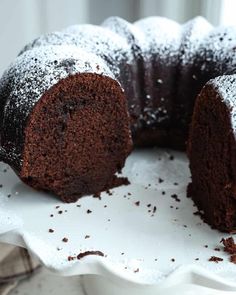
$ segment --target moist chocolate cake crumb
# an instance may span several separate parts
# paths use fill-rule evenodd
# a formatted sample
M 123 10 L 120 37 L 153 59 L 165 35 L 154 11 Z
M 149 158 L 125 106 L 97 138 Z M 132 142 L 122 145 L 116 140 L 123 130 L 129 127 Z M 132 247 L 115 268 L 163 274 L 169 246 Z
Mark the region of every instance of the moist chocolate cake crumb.
M 148 204 L 147 207 L 150 208 L 151 206 L 151 204 Z
M 57 212 L 59 213 L 57 214 L 62 214 L 64 212 L 61 210 Z
M 91 238 L 90 237 L 90 235 L 85 235 L 85 239 Z
M 110 222 L 112 220 L 109 219 L 106 221 Z
M 148 213 L 151 213 L 151 210 L 149 208 Z
M 214 251 L 219 251 L 217 252 L 221 251 L 220 248 L 214 248 Z
M 211 256 L 213 257 L 209 258 L 209 261 L 217 263 L 223 261 L 223 258 L 222 258 L 215 256 Z
M 159 259 L 155 258 L 155 262 L 156 261 Z
M 68 261 L 72 261 L 76 259 L 76 256 L 68 256 Z
M 165 195 L 167 193 L 164 191 L 162 191 L 162 195 Z
M 53 217 L 55 215 L 51 214 L 50 213 L 50 217 Z
M 176 182 L 172 183 L 176 186 L 179 184 Z
M 4 185 L 0 184 L 0 188 L 4 187 L 2 186 Z
M 187 228 L 187 225 L 183 225 L 184 228 Z
M 54 230 L 50 228 L 48 231 L 50 232 L 48 233 L 53 233 L 54 231 Z
M 136 204 L 134 205 L 139 206 L 140 205 L 140 201 L 138 201 L 134 203 Z
M 153 208 L 153 215 L 155 213 L 157 209 L 155 205 Z
M 178 207 L 174 208 L 177 210 L 180 208 Z
M 172 205 L 169 207 L 172 209 L 175 207 Z
M 178 194 L 172 194 L 171 197 L 172 198 L 177 202 L 180 202 L 181 201 L 177 195 Z
M 124 255 L 124 252 L 122 252 L 121 255 Z
M 161 178 L 158 178 L 158 182 L 161 183 L 165 181 Z
M 110 196 L 114 195 L 113 194 L 110 190 L 107 190 L 106 193 Z
M 77 204 L 76 207 L 81 207 L 81 205 L 79 204 Z
M 104 208 L 107 208 L 107 205 L 104 205 Z
M 234 241 L 233 237 L 231 237 L 224 239 L 224 237 L 221 241 L 222 244 L 223 242 L 224 247 L 224 251 L 230 254 L 236 254 L 236 245 Z
M 86 252 L 81 252 L 81 253 L 77 255 L 77 259 L 79 260 L 86 256 L 91 255 L 95 255 L 104 257 L 104 253 L 100 251 L 84 251 Z
M 57 209 L 61 207 L 59 206 L 54 207 Z
M 87 214 L 93 213 L 92 212 L 89 208 L 87 211 Z
M 97 198 L 97 199 L 101 200 L 101 193 L 95 193 L 93 196 L 93 198 Z
M 128 194 L 130 197 L 132 195 L 129 191 Z
M 232 255 L 231 254 L 230 261 L 231 262 L 235 264 L 236 264 L 236 254 Z
M 208 245 L 204 245 L 205 248 L 208 248 Z
M 68 238 L 65 237 L 61 240 L 66 243 L 68 242 Z
M 10 198 L 11 196 L 11 194 L 8 194 L 7 197 Z
M 138 267 L 135 271 L 134 269 L 134 273 L 138 273 L 139 272 L 139 268 Z
M 173 258 L 170 260 L 173 262 L 175 262 L 175 259 Z
M 199 258 L 195 258 L 196 261 L 199 261 Z

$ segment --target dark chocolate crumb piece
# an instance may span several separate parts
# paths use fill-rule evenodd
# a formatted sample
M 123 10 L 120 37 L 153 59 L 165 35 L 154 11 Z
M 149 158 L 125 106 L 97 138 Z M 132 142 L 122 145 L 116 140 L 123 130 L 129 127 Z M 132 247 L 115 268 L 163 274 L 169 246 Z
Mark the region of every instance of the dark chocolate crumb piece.
M 114 194 L 109 190 L 106 191 L 106 193 L 110 196 Z
M 183 225 L 184 228 L 187 228 L 187 225 Z
M 132 193 L 128 192 L 128 195 L 131 196 L 131 194 Z
M 165 181 L 161 178 L 158 178 L 158 182 L 161 183 Z
M 173 262 L 175 262 L 175 259 L 173 258 L 170 260 Z
M 179 184 L 176 182 L 172 183 L 176 186 Z
M 147 207 L 150 208 L 151 206 L 151 204 L 148 204 Z
M 149 208 L 148 213 L 151 213 L 151 210 Z
M 180 208 L 178 207 L 174 208 L 177 210 Z
M 208 248 L 208 245 L 204 245 L 205 248 Z
M 236 245 L 234 241 L 233 237 L 230 237 L 226 239 L 223 238 L 221 241 L 222 244 L 223 242 L 224 247 L 224 251 L 230 254 L 236 254 Z
M 164 191 L 162 191 L 162 195 L 165 195 L 167 193 Z
M 61 207 L 59 206 L 54 207 L 57 209 Z
M 104 208 L 107 208 L 107 205 L 104 205 Z
M 180 202 L 181 201 L 178 196 L 177 194 L 172 194 L 171 197 L 172 198 L 177 202 Z
M 122 252 L 121 255 L 124 255 L 124 252 Z
M 157 209 L 155 205 L 153 208 L 153 215 L 155 213 Z
M 112 220 L 109 219 L 106 221 L 110 222 Z
M 134 203 L 136 204 L 134 205 L 139 206 L 140 205 L 140 201 L 138 201 Z
M 175 207 L 172 205 L 169 207 L 172 209 Z
M 0 188 L 4 187 L 2 186 L 4 185 L 0 184 Z
M 101 194 L 99 193 L 95 193 L 93 196 L 93 198 L 99 198 L 97 199 L 101 200 Z
M 86 252 L 81 252 L 81 253 L 77 255 L 77 259 L 79 260 L 86 256 L 91 255 L 95 255 L 104 257 L 104 253 L 100 251 L 84 251 Z
M 232 255 L 231 254 L 230 261 L 231 262 L 235 264 L 236 264 L 236 254 Z
M 135 271 L 134 269 L 134 273 L 138 273 L 139 272 L 139 268 L 138 267 Z
M 223 258 L 222 258 L 215 256 L 211 256 L 213 257 L 209 258 L 209 261 L 217 263 L 223 261 Z
M 50 217 L 53 217 L 55 215 L 51 214 L 50 213 Z
M 7 197 L 10 198 L 11 196 L 11 194 L 8 194 Z
M 54 231 L 54 230 L 50 228 L 48 231 L 50 232 L 48 233 L 53 233 Z
M 221 251 L 220 248 L 214 248 L 214 251 Z
M 199 261 L 199 258 L 195 258 L 196 261 Z
M 85 239 L 91 238 L 90 237 L 90 235 L 85 235 Z
M 61 240 L 66 243 L 68 242 L 68 238 L 65 237 Z
M 92 212 L 89 208 L 87 211 L 87 214 L 93 213 Z
M 68 261 L 72 261 L 76 259 L 76 256 L 68 256 Z
M 155 258 L 155 262 L 156 261 L 159 259 Z
M 57 214 L 62 214 L 64 212 L 61 210 L 57 212 L 59 213 Z
M 76 207 L 81 207 L 81 205 L 79 204 L 77 204 Z

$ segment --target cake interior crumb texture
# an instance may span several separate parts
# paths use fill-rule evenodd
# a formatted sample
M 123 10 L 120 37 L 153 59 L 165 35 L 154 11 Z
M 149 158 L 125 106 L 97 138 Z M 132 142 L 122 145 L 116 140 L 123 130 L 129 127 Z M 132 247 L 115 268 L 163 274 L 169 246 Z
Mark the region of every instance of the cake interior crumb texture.
M 116 181 L 115 173 L 120 171 L 131 148 L 131 139 L 127 141 L 130 136 L 125 97 L 118 83 L 107 77 L 95 74 L 77 74 L 63 79 L 43 95 L 34 108 L 31 115 L 25 131 L 25 142 L 23 154 L 23 166 L 21 172 L 21 178 L 33 187 L 52 191 L 61 197 L 64 202 L 76 201 L 80 196 L 96 193 L 113 186 Z
M 224 231 L 231 232 L 236 230 L 236 143 L 231 118 L 232 118 L 231 109 L 228 104 L 221 95 L 219 91 L 211 81 L 203 89 L 197 99 L 192 120 L 191 132 L 190 133 L 188 153 L 190 161 L 190 166 L 192 177 L 192 182 L 188 188 L 188 195 L 192 198 L 199 208 L 204 211 L 204 219 L 215 228 Z

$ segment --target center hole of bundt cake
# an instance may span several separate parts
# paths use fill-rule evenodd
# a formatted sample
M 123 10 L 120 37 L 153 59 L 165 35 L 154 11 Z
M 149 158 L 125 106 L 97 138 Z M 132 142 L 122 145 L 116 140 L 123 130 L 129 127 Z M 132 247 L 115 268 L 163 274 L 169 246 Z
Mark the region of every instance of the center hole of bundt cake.
M 25 134 L 25 143 L 21 176 L 26 182 L 37 188 L 53 191 L 65 201 L 72 201 L 83 195 L 98 193 L 111 187 L 115 179 L 115 173 L 120 171 L 130 150 L 131 144 L 128 114 L 124 95 L 118 83 L 110 78 L 101 75 L 88 73 L 74 75 L 62 80 L 45 93 L 34 108 L 29 119 Z

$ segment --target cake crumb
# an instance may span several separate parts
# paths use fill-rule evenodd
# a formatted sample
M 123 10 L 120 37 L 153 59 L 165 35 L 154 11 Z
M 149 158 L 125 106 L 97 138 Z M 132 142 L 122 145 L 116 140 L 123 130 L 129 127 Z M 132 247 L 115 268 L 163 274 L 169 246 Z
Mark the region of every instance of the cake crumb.
M 234 241 L 233 237 L 231 237 L 224 239 L 224 237 L 221 241 L 222 244 L 223 242 L 224 247 L 224 251 L 230 254 L 236 254 L 236 245 Z
M 92 212 L 89 208 L 87 211 L 87 214 L 93 213 Z
M 64 237 L 62 240 L 62 242 L 68 243 L 66 242 L 68 242 L 68 238 Z
M 209 259 L 209 261 L 217 263 L 223 261 L 223 258 L 222 258 L 215 256 L 211 256 Z
M 85 239 L 91 238 L 90 237 L 90 235 L 85 235 Z
M 173 262 L 175 262 L 175 259 L 173 258 L 170 260 Z
M 236 254 L 232 255 L 231 254 L 230 261 L 231 262 L 235 264 L 236 264 Z
M 139 268 L 138 267 L 135 271 L 134 269 L 134 273 L 138 273 L 139 272 Z
M 180 202 L 181 201 L 178 196 L 177 194 L 172 194 L 171 197 L 172 198 L 177 202 Z
M 48 233 L 53 233 L 54 231 L 54 230 L 50 228 L 48 231 L 50 232 Z
M 53 217 L 55 215 L 51 214 L 50 213 L 50 217 Z
M 138 206 L 140 205 L 140 201 L 138 201 L 134 203 L 137 207 Z
M 59 213 L 57 214 L 62 214 L 64 212 L 61 210 L 57 212 Z
M 161 183 L 165 181 L 163 179 L 159 177 L 158 180 L 159 183 Z

